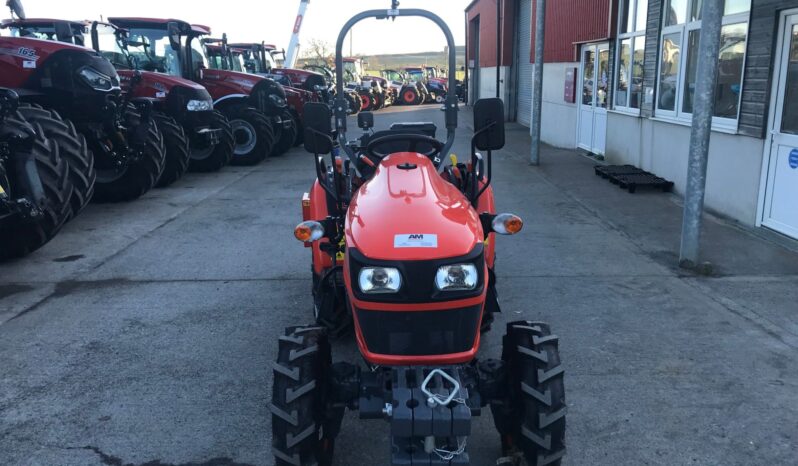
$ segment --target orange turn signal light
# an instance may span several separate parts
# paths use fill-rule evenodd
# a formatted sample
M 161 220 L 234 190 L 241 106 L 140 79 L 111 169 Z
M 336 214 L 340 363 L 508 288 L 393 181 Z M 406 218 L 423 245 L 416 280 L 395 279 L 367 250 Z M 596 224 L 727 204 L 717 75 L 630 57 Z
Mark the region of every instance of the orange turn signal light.
M 521 231 L 523 227 L 523 221 L 519 216 L 508 213 L 498 214 L 493 220 L 492 225 L 493 231 L 498 234 L 507 235 L 513 235 Z
M 297 225 L 294 230 L 294 235 L 297 240 L 304 242 L 312 242 L 321 239 L 324 235 L 324 228 L 321 223 L 314 221 L 306 221 Z

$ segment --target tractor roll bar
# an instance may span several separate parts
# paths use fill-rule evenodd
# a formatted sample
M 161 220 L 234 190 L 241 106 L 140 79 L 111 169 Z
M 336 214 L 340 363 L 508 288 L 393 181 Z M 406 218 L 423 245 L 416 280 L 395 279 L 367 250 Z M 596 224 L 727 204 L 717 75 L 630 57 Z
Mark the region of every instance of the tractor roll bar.
M 445 117 L 447 132 L 447 139 L 441 153 L 443 157 L 447 154 L 454 142 L 457 120 L 458 105 L 456 95 L 453 91 L 456 87 L 455 75 L 456 63 L 456 49 L 452 33 L 444 21 L 434 13 L 420 9 L 403 9 L 393 8 L 385 10 L 368 10 L 355 15 L 346 23 L 339 34 L 336 44 L 336 95 L 334 113 L 340 146 L 347 154 L 352 162 L 353 166 L 357 166 L 357 158 L 352 149 L 348 145 L 346 139 L 346 122 L 348 105 L 343 92 L 343 43 L 350 29 L 357 23 L 364 19 L 370 18 L 383 19 L 394 19 L 399 16 L 410 16 L 425 17 L 436 23 L 443 32 L 446 38 L 449 50 L 448 84 L 449 88 L 445 103 Z M 441 163 L 439 168 L 442 169 L 445 163 Z

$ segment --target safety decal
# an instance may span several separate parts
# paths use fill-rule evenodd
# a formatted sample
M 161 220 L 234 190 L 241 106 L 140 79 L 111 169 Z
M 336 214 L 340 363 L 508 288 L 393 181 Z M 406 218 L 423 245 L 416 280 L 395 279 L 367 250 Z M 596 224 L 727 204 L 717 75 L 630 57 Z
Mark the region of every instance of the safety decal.
M 167 92 L 159 91 L 155 93 L 156 98 L 165 98 L 167 94 L 165 93 Z
M 421 234 L 417 233 L 415 234 L 401 234 L 395 235 L 394 242 L 394 248 L 438 248 L 438 243 L 437 234 Z
M 26 60 L 24 60 L 23 63 L 23 68 L 30 69 L 35 69 L 37 66 L 36 61 Z

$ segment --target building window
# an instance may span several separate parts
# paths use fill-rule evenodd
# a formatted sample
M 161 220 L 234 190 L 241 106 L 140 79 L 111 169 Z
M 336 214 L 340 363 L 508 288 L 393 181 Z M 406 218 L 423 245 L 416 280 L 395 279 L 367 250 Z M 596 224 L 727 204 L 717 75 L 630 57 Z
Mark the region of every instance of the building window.
M 619 12 L 619 24 L 616 65 L 615 96 L 614 109 L 639 113 L 643 95 L 643 71 L 645 44 L 645 37 L 648 7 L 648 0 L 623 0 Z
M 697 67 L 697 58 L 701 26 L 701 16 L 702 0 L 664 0 L 663 26 L 660 44 L 660 56 L 656 112 L 658 116 L 691 122 Z M 741 96 L 748 27 L 748 20 L 751 0 L 726 0 L 725 4 L 718 67 L 719 72 L 715 90 L 715 108 L 713 126 L 736 129 Z

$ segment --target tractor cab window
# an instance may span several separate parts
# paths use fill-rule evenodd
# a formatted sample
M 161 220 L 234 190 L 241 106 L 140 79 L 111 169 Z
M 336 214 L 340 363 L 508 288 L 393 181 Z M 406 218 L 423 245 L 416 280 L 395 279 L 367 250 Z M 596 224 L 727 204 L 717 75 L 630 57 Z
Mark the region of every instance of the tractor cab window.
M 96 27 L 98 44 L 98 48 L 102 56 L 110 61 L 116 68 L 127 69 L 131 67 L 128 57 L 128 52 L 126 48 L 127 37 L 125 33 L 109 25 L 97 24 Z
M 356 81 L 363 74 L 360 72 L 360 68 L 356 62 L 350 62 L 346 61 L 348 62 L 344 62 L 344 70 L 346 74 L 351 74 L 352 78 L 351 81 Z
M 178 52 L 172 49 L 170 42 L 165 30 L 155 29 L 132 28 L 129 33 L 126 44 L 132 67 L 139 70 L 160 72 L 175 76 L 181 76 L 180 58 Z
M 410 70 L 409 69 L 408 74 L 411 80 L 417 82 L 423 82 L 425 78 L 425 74 L 424 71 L 420 70 Z
M 233 52 L 231 55 L 231 63 L 233 71 L 242 72 L 247 72 L 247 68 L 245 64 L 244 58 L 241 52 Z
M 402 74 L 398 72 L 393 70 L 388 70 L 390 71 L 385 71 L 383 74 L 385 79 L 392 81 L 400 82 L 404 81 Z
M 209 68 L 209 63 L 204 49 L 199 38 L 189 38 L 189 44 L 191 55 L 192 65 L 191 69 L 196 73 L 203 68 Z
M 271 51 L 268 51 L 264 53 L 265 57 L 265 65 L 266 69 L 262 71 L 269 73 L 267 72 L 271 72 L 272 69 L 274 69 L 278 68 L 277 64 L 274 58 L 271 53 Z
M 253 74 L 259 74 L 266 72 L 261 69 L 261 64 L 257 56 L 255 51 L 248 49 L 241 52 L 241 57 L 243 61 L 246 72 Z
M 61 41 L 83 46 L 85 45 L 84 35 L 82 27 L 77 27 L 73 26 L 72 37 L 68 38 L 59 37 L 56 31 L 55 25 L 25 25 L 22 27 L 9 27 L 9 33 L 11 37 L 18 37 L 31 38 L 52 41 Z

